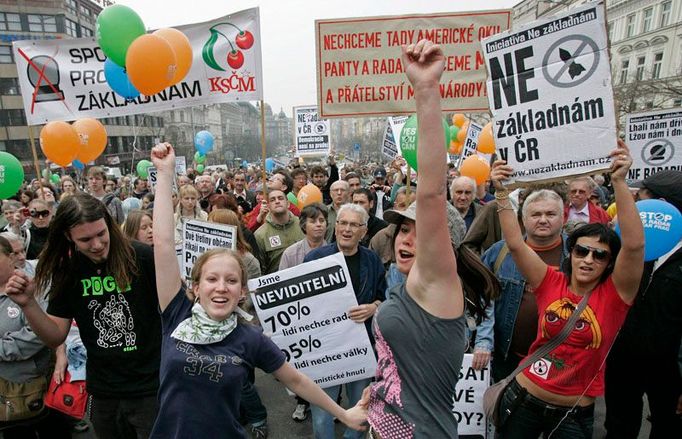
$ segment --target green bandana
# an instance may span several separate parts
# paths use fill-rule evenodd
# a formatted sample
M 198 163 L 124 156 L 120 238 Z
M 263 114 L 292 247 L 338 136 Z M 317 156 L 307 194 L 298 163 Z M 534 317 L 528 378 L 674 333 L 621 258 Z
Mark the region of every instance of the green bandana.
M 210 318 L 202 306 L 197 301 L 192 308 L 192 315 L 180 323 L 175 329 L 171 335 L 172 338 L 189 343 L 203 345 L 219 342 L 225 339 L 237 326 L 237 312 L 245 313 L 239 308 L 223 321 L 216 321 Z

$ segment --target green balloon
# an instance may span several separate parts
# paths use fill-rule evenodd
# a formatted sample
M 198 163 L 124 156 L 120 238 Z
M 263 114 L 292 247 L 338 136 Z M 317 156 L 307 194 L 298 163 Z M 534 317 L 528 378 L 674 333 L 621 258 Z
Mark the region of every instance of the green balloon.
M 96 35 L 98 44 L 106 56 L 121 67 L 125 67 L 126 54 L 129 47 L 136 38 L 146 33 L 145 27 L 143 21 L 133 9 L 123 5 L 115 4 L 104 9 L 98 16 L 96 22 Z
M 203 173 L 205 168 L 203 164 L 198 164 L 196 168 L 196 169 L 199 174 Z
M 417 162 L 418 126 L 417 115 L 412 115 L 407 120 L 401 131 L 400 138 L 400 148 L 403 156 L 410 167 L 416 171 L 418 170 Z M 450 128 L 445 120 L 443 118 L 442 125 L 444 130 L 445 144 L 445 149 L 447 152 L 450 140 Z
M 56 174 L 54 174 L 51 176 L 51 180 L 53 184 L 59 184 L 61 181 L 60 176 Z
M 287 198 L 290 203 L 296 206 L 298 205 L 298 201 L 297 197 L 292 193 L 294 192 L 288 192 L 287 194 Z
M 197 151 L 194 156 L 194 161 L 198 164 L 203 164 L 206 160 L 206 155 L 204 155 Z
M 451 141 L 455 141 L 457 140 L 457 136 L 460 129 L 460 128 L 455 125 L 453 125 L 449 127 L 449 140 Z
M 136 167 L 137 173 L 140 178 L 147 179 L 148 177 L 148 168 L 153 166 L 153 163 L 148 160 L 140 160 L 137 165 Z
M 24 179 L 24 173 L 22 165 L 16 157 L 6 152 L 2 151 L 0 154 L 0 199 L 6 199 L 15 195 L 21 187 Z

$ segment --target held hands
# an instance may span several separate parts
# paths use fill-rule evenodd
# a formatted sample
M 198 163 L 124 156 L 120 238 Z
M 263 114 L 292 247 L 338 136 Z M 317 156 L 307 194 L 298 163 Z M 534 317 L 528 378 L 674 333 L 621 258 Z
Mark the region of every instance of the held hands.
M 159 173 L 171 173 L 172 176 L 175 171 L 175 153 L 171 144 L 166 142 L 167 143 L 160 143 L 154 146 L 151 151 L 151 158 L 154 165 L 157 169 Z
M 355 406 L 346 410 L 344 418 L 342 421 L 345 425 L 352 429 L 359 431 L 366 431 L 370 391 L 371 386 L 367 386 L 364 390 L 361 398 Z
M 35 286 L 33 280 L 22 271 L 18 270 L 15 270 L 13 275 L 9 279 L 6 285 L 5 292 L 8 297 L 19 306 L 23 308 L 31 302 L 35 300 L 34 298 Z
M 411 44 L 406 46 L 402 46 L 402 61 L 408 78 L 413 86 L 416 88 L 423 86 L 437 86 L 441 76 L 445 68 L 445 58 L 439 45 L 434 44 L 428 40 L 423 39 L 415 44 Z
M 610 156 L 612 158 L 611 169 L 611 180 L 617 180 L 624 181 L 633 162 L 627 145 L 620 139 L 618 139 L 618 144 L 617 148 L 611 151 Z
M 378 307 L 375 304 L 371 303 L 369 304 L 363 304 L 355 306 L 350 308 L 348 315 L 350 319 L 357 323 L 362 323 L 375 314 Z

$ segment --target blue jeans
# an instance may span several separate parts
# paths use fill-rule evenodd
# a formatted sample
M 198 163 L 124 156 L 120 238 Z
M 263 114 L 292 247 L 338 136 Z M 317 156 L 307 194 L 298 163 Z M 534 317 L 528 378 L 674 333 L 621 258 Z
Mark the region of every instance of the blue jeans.
M 333 416 L 318 406 L 311 404 L 311 411 L 313 423 L 314 439 L 335 439 Z M 354 406 L 360 400 L 363 390 L 372 382 L 369 378 L 344 384 L 348 401 L 350 407 Z M 362 439 L 366 433 L 348 428 L 347 427 L 342 438 L 347 439 Z M 321 389 L 336 402 L 342 385 L 337 385 Z
M 556 439 L 591 439 L 593 434 L 594 406 L 572 408 L 556 406 L 548 403 L 527 393 L 514 379 L 504 392 L 500 406 L 500 419 L 501 427 L 497 430 L 496 438 L 513 439 L 538 439 L 542 433 L 543 438 Z

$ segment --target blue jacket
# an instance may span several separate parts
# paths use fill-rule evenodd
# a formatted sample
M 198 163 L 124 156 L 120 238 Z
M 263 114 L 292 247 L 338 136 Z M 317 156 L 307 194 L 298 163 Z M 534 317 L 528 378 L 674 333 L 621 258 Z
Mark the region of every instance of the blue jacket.
M 385 270 L 379 257 L 373 251 L 361 246 L 357 246 L 360 253 L 360 272 L 361 286 L 360 291 L 354 291 L 359 305 L 371 303 L 377 300 L 384 301 L 386 288 Z M 304 262 L 315 260 L 340 252 L 336 243 L 332 243 L 327 245 L 317 248 L 309 252 L 304 258 Z M 364 322 L 373 344 L 371 326 L 372 318 L 371 317 Z
M 519 271 L 509 252 L 504 259 L 496 276 L 500 283 L 501 289 L 501 294 L 494 304 L 494 327 L 495 353 L 506 361 L 518 313 L 526 282 L 524 278 Z M 505 242 L 501 240 L 491 246 L 482 256 L 483 263 L 494 271 L 495 262 Z M 561 266 L 568 254 L 566 246 L 566 236 L 562 234 L 563 249 L 561 260 Z

